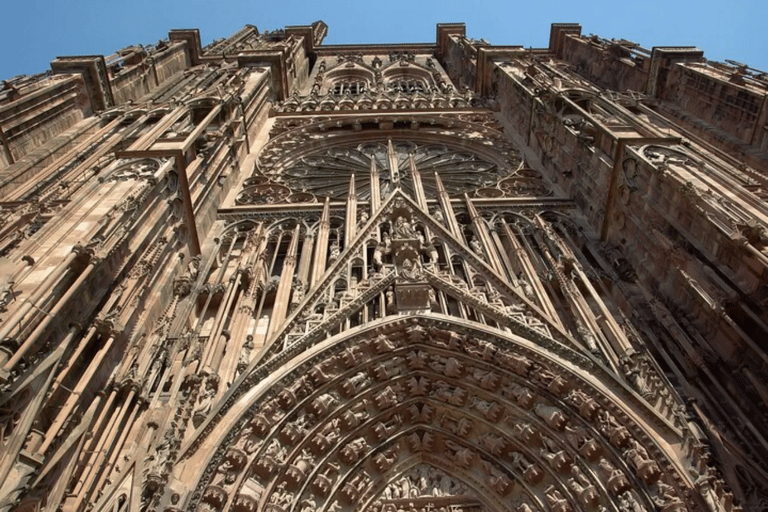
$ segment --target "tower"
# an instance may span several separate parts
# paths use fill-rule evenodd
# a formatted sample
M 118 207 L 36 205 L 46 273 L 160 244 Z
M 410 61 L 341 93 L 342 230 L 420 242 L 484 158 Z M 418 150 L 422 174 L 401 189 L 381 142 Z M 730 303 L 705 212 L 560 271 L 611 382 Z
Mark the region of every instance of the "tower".
M 758 510 L 766 506 L 766 346 L 766 204 L 768 86 L 765 75 L 742 64 L 708 62 L 697 48 L 659 47 L 649 51 L 634 43 L 582 36 L 579 24 L 554 24 L 548 48 L 501 47 L 466 38 L 463 24 L 439 24 L 434 44 L 323 46 L 324 22 L 261 33 L 252 25 L 202 48 L 197 30 L 175 30 L 154 46 L 126 48 L 113 55 L 56 58 L 50 75 L 14 78 L 0 91 L 2 307 L 0 330 L 0 510 L 277 512 L 443 510 L 528 512 Z

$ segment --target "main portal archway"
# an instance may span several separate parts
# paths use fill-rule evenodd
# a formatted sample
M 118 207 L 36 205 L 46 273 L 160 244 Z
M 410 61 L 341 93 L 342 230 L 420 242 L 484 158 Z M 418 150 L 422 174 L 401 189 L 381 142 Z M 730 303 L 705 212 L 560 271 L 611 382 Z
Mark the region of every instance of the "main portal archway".
M 680 461 L 685 442 L 679 429 L 666 421 L 595 361 L 558 343 L 545 347 L 509 332 L 438 314 L 414 314 L 389 317 L 329 338 L 289 360 L 276 358 L 255 372 L 272 375 L 235 399 L 217 423 L 201 429 L 205 435 L 188 446 L 176 478 L 199 482 L 188 502 L 189 509 L 247 511 L 434 510 L 541 511 L 564 512 L 580 510 L 695 510 L 697 503 L 685 503 L 689 485 Z

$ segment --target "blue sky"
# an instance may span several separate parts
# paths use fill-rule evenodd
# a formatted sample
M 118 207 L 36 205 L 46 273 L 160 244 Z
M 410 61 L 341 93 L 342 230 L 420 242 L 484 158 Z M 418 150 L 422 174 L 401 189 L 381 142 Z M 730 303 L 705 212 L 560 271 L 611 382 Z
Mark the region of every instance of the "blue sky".
M 58 55 L 107 54 L 128 45 L 154 43 L 174 28 L 200 28 L 203 44 L 231 34 L 246 24 L 254 24 L 261 30 L 271 30 L 289 25 L 304 25 L 321 18 L 330 26 L 326 44 L 406 42 L 432 42 L 435 38 L 435 23 L 465 21 L 469 37 L 486 38 L 490 43 L 542 47 L 547 45 L 550 23 L 555 22 L 577 22 L 582 24 L 583 33 L 632 40 L 646 47 L 659 46 L 694 45 L 704 50 L 707 58 L 714 60 L 734 59 L 768 72 L 768 0 L 723 0 L 719 2 L 704 0 L 650 0 L 630 2 L 599 0 L 584 2 L 558 0 L 498 1 L 446 0 L 439 2 L 392 0 L 336 0 L 329 2 L 298 0 L 219 1 L 213 0 L 69 0 L 5 1 L 0 16 L 0 79 L 24 73 L 37 73 L 49 69 L 49 62 Z

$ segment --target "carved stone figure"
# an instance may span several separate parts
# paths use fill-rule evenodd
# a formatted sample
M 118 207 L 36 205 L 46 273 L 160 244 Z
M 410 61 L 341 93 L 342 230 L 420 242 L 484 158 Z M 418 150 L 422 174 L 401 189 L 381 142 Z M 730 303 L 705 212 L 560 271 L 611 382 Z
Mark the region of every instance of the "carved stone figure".
M 216 41 L 195 30 L 174 30 L 161 43 L 123 48 L 108 56 L 56 57 L 49 73 L 17 75 L 0 82 L 0 472 L 1 510 L 92 512 L 311 512 L 359 509 L 363 512 L 476 512 L 481 509 L 523 512 L 708 512 L 763 511 L 764 449 L 768 323 L 768 75 L 744 64 L 706 60 L 695 47 L 642 47 L 631 41 L 584 35 L 577 23 L 554 23 L 544 48 L 502 47 L 469 37 L 461 23 L 440 24 L 431 44 L 326 45 L 323 21 L 264 33 L 249 25 Z M 699 401 L 682 414 L 678 402 L 692 395 Z M 414 10 L 386 9 L 404 18 Z M 5 46 L 22 53 L 28 42 Z M 36 19 L 9 15 L 10 23 Z

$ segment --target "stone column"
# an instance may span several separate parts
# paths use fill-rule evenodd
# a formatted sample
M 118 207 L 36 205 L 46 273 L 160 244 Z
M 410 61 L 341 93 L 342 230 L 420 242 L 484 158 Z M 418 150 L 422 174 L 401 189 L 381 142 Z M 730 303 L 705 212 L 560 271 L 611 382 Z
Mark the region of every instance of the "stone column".
M 16 426 L 15 433 L 4 447 L 4 451 L 0 453 L 0 482 L 7 484 L 7 480 L 11 474 L 11 478 L 20 478 L 23 476 L 13 471 L 17 464 L 18 454 L 21 451 L 26 440 L 27 434 L 31 429 L 34 422 L 37 418 L 37 413 L 46 398 L 47 391 L 50 387 L 56 372 L 56 366 L 55 365 L 50 368 L 48 375 L 44 379 L 41 386 L 26 408 L 26 414 L 23 414 Z M 18 487 L 16 484 L 7 488 L 13 488 Z
M 83 374 L 52 422 L 46 433 L 44 441 L 39 450 L 43 453 L 48 445 L 52 442 L 58 431 L 65 421 L 79 400 L 81 394 L 90 382 L 95 373 L 97 372 L 104 358 L 110 350 L 115 340 L 115 335 L 113 332 L 91 361 L 86 370 Z
M 348 192 L 346 208 L 346 221 L 344 243 L 344 248 L 348 247 L 354 238 L 356 233 L 357 221 L 357 197 L 355 185 L 355 177 L 353 173 L 350 178 L 349 192 Z
M 428 212 L 427 202 L 420 173 L 415 164 L 413 154 L 409 154 L 409 162 L 412 180 L 414 184 L 415 196 L 417 204 L 426 212 Z
M 476 236 L 478 237 L 481 247 L 484 253 L 476 255 L 481 259 L 485 261 L 491 267 L 500 275 L 504 276 L 504 269 L 502 264 L 493 248 L 494 245 L 489 232 L 487 225 L 478 212 L 468 195 L 465 192 L 464 196 L 470 218 L 475 229 Z
M 539 304 L 546 313 L 552 318 L 559 320 L 554 304 L 550 300 L 546 292 L 541 285 L 535 268 L 528 254 L 528 249 L 522 246 L 508 224 L 504 222 L 504 228 L 505 234 L 513 250 L 518 265 L 521 269 L 522 275 L 530 287 L 529 293 L 526 293 L 525 287 L 518 284 L 518 290 L 531 301 Z
M 326 198 L 315 243 L 315 248 L 314 261 L 310 288 L 316 284 L 325 272 L 330 225 L 330 198 Z
M 370 169 L 370 191 L 371 195 L 370 200 L 370 215 L 373 216 L 379 210 L 381 203 L 381 197 L 379 176 L 379 172 L 377 168 L 374 155 L 370 155 L 371 164 Z
M 95 459 L 81 476 L 79 488 L 73 510 L 79 510 L 84 500 L 89 499 L 92 493 L 91 488 L 105 466 L 104 461 L 109 454 L 115 441 L 118 437 L 118 431 L 128 410 L 133 404 L 133 400 L 136 393 L 136 388 L 132 386 L 126 398 L 122 403 L 118 405 L 104 432 L 96 449 Z
M 275 299 L 272 313 L 267 334 L 267 340 L 270 341 L 280 325 L 282 324 L 286 317 L 296 261 L 300 231 L 300 227 L 298 224 L 295 229 L 284 261 L 281 275 Z
M 9 372 L 26 354 L 46 331 L 51 323 L 58 318 L 59 314 L 64 307 L 68 305 L 69 300 L 79 291 L 83 284 L 88 278 L 99 260 L 95 258 L 92 258 L 85 270 L 81 273 L 75 281 L 58 301 L 14 354 L 5 364 L 2 369 Z
M 434 173 L 438 195 L 438 199 L 443 211 L 445 215 L 445 224 L 450 232 L 459 240 L 463 240 L 463 236 L 461 234 L 461 230 L 457 220 L 448 194 L 437 172 Z

